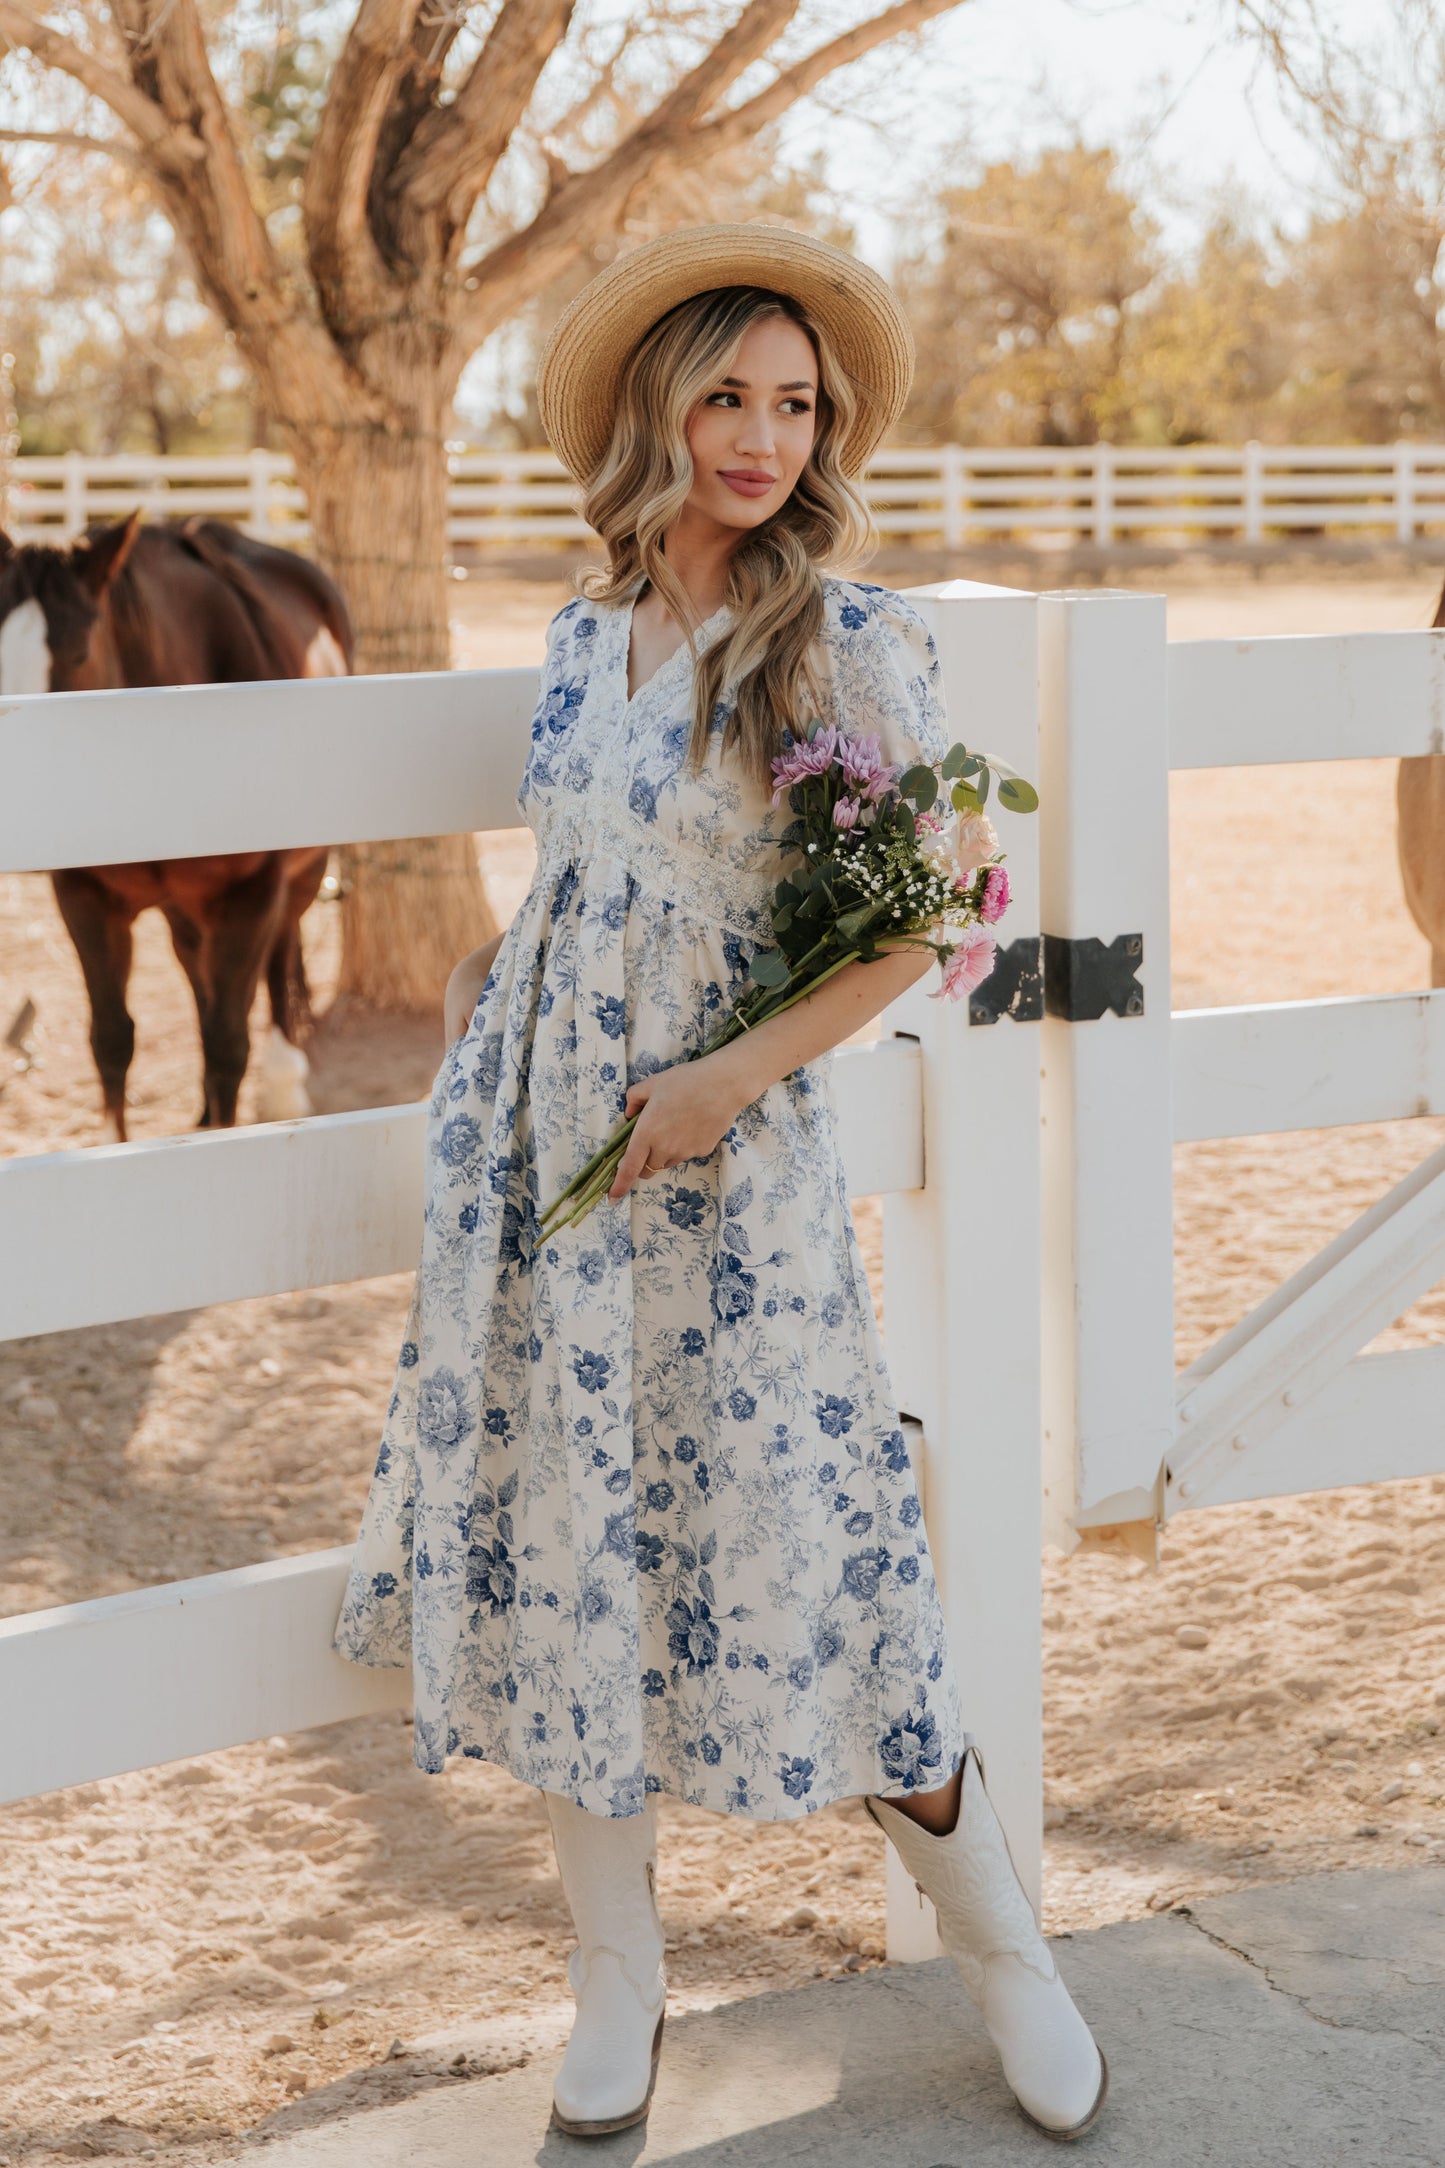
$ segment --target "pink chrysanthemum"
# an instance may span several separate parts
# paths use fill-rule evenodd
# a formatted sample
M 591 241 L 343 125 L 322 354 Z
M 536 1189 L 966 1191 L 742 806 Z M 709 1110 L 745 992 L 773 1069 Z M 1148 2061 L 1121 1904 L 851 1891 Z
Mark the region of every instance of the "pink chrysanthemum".
M 943 968 L 941 987 L 929 998 L 965 999 L 986 980 L 994 968 L 996 957 L 995 940 L 978 925 L 964 929 Z
M 995 865 L 988 868 L 979 907 L 980 916 L 986 923 L 993 924 L 1001 918 L 1010 901 L 1010 884 L 1006 869 L 1001 865 Z
M 841 831 L 850 832 L 858 825 L 862 811 L 861 803 L 855 798 L 842 797 L 835 803 L 832 816 L 833 827 Z
M 869 734 L 841 735 L 838 747 L 838 760 L 846 781 L 851 788 L 857 789 L 867 785 L 884 766 L 880 741 L 876 735 Z
M 840 733 L 832 726 L 818 732 L 811 740 L 796 744 L 785 753 L 774 758 L 771 765 L 775 787 L 772 802 L 776 806 L 788 791 L 797 784 L 822 774 L 832 765 L 838 752 Z

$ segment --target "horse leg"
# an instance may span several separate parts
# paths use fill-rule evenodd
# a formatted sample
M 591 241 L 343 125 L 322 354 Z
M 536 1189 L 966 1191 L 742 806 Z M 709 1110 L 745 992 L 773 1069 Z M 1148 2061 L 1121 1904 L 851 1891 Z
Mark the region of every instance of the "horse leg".
M 238 1093 L 249 1059 L 249 1014 L 264 963 L 276 938 L 283 899 L 283 873 L 280 853 L 271 853 L 256 872 L 213 899 L 206 929 L 205 958 L 210 998 L 201 1020 L 207 1102 L 207 1127 L 229 1127 L 235 1124 Z
M 296 1119 L 315 1112 L 305 1084 L 310 1067 L 300 1041 L 308 1034 L 312 1019 L 300 932 L 300 917 L 313 901 L 324 876 L 328 853 L 317 852 L 313 862 L 292 870 L 287 878 L 282 921 L 267 960 L 267 980 L 272 1022 L 264 1059 L 260 1117 L 266 1120 Z
M 135 1029 L 125 998 L 133 951 L 132 930 L 133 912 L 86 869 L 64 869 L 50 875 L 55 899 L 80 961 L 91 1012 L 89 1041 L 100 1080 L 105 1119 L 115 1142 L 127 1140 L 125 1101 L 126 1077 L 134 1053 Z
M 186 974 L 194 995 L 203 1043 L 210 1000 L 210 990 L 206 979 L 202 929 L 191 916 L 174 905 L 163 905 L 162 909 L 170 930 L 174 952 Z M 203 1100 L 196 1126 L 202 1128 L 209 1126 L 209 1101 L 203 1090 Z

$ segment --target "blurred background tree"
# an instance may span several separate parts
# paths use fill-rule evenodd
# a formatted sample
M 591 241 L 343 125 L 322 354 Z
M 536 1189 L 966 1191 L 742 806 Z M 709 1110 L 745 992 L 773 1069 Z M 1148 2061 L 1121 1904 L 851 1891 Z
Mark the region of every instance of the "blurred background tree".
M 1175 265 L 1155 285 L 1131 325 L 1122 397 L 1111 412 L 1109 433 L 1123 441 L 1183 445 L 1198 442 L 1238 442 L 1289 434 L 1290 423 L 1276 420 L 1275 404 L 1290 372 L 1294 335 L 1284 269 L 1289 244 L 1272 245 L 1252 228 L 1243 206 L 1221 207 L 1209 223 L 1195 257 L 1185 265 Z
M 906 421 L 915 437 L 1003 444 L 1065 445 L 1092 442 L 1122 415 L 1131 308 L 1163 269 L 1157 228 L 1120 181 L 1114 152 L 1073 143 L 1023 163 L 990 165 L 973 185 L 946 190 L 939 200 L 939 233 L 932 245 L 900 263 L 899 280 L 920 348 L 920 364 Z

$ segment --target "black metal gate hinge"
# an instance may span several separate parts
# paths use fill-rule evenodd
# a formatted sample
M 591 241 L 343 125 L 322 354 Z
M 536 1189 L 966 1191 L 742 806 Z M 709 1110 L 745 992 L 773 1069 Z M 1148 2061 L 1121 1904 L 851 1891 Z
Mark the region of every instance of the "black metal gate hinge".
M 1040 937 L 1022 937 L 998 948 L 994 968 L 982 985 L 969 997 L 969 1025 L 991 1025 L 1005 1015 L 1017 1021 L 1038 1021 L 1044 1014 L 1043 968 Z
M 1143 954 L 1143 936 L 1137 933 L 1118 936 L 1107 944 L 1097 937 L 1068 938 L 1045 934 L 1043 938 L 1043 1003 L 1045 1015 L 1070 1021 L 1096 1020 L 1109 1011 L 1120 1017 L 1138 1017 L 1144 1013 L 1144 991 L 1138 976 Z

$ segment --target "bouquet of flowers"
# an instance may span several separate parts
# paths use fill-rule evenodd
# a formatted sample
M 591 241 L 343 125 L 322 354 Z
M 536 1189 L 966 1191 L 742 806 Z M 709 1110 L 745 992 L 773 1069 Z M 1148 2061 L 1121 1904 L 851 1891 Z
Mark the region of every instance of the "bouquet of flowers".
M 990 930 L 1009 902 L 1009 881 L 996 833 L 984 807 L 995 779 L 998 803 L 1019 814 L 1037 809 L 1036 790 L 1004 764 L 957 742 L 939 763 L 898 768 L 883 761 L 878 739 L 816 724 L 772 762 L 775 806 L 786 796 L 793 817 L 780 842 L 799 862 L 777 885 L 770 909 L 774 946 L 758 950 L 726 1021 L 689 1060 L 718 1049 L 812 994 L 846 966 L 904 948 L 929 949 L 942 963 L 941 997 L 965 999 L 990 975 L 996 948 Z M 582 1220 L 609 1190 L 638 1117 L 626 1118 L 540 1217 L 542 1237 Z

